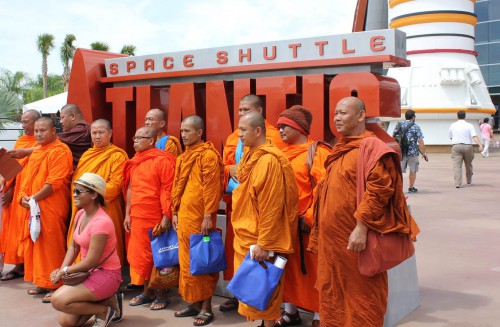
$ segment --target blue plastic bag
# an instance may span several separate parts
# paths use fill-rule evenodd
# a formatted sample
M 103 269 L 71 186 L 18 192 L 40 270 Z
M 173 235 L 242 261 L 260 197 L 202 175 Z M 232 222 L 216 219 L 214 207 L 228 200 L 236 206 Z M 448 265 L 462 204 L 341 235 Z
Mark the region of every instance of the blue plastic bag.
M 275 291 L 284 270 L 277 267 L 269 261 L 264 261 L 262 264 L 267 267 L 265 269 L 259 261 L 250 258 L 250 254 L 247 255 L 234 275 L 227 288 L 238 300 L 248 305 L 256 308 L 262 311 L 266 309 L 272 296 Z
M 178 241 L 178 237 L 176 232 L 172 227 L 168 232 L 159 234 L 161 235 L 154 237 L 152 235 L 152 230 L 148 231 L 150 237 L 151 243 L 151 247 L 153 258 L 154 266 L 160 269 L 173 266 L 179 264 L 178 247 L 179 249 Z
M 215 273 L 227 269 L 227 265 L 224 251 L 224 247 L 221 235 L 219 231 L 211 231 L 209 235 L 195 234 L 190 235 L 190 272 L 192 276 Z

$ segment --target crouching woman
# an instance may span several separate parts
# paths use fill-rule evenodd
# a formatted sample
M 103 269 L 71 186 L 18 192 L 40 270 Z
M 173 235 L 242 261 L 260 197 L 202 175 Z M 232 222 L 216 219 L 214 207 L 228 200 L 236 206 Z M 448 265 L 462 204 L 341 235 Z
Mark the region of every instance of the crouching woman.
M 52 282 L 57 284 L 63 276 L 81 272 L 90 272 L 89 276 L 81 283 L 74 286 L 64 285 L 57 290 L 51 297 L 51 302 L 54 308 L 60 312 L 59 321 L 60 325 L 65 327 L 82 325 L 95 315 L 94 327 L 106 327 L 111 320 L 118 321 L 121 317 L 121 297 L 116 293 L 121 282 L 121 265 L 116 249 L 116 240 L 114 224 L 111 219 L 102 208 L 106 189 L 106 182 L 98 175 L 90 173 L 84 173 L 74 184 L 74 202 L 76 207 L 80 209 L 75 217 L 73 238 L 60 269 L 56 269 L 51 275 Z M 72 265 L 79 254 L 81 255 L 81 261 Z

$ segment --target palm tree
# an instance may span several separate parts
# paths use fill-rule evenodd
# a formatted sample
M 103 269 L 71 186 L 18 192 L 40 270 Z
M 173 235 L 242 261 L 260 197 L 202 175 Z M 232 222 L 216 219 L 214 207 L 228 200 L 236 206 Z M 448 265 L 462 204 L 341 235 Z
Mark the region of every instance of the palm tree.
M 0 69 L 0 87 L 6 90 L 14 93 L 20 97 L 22 94 L 24 87 L 23 87 L 28 78 L 27 74 L 23 72 L 17 72 L 13 73 L 6 69 Z
M 4 128 L 5 123 L 14 121 L 16 117 L 17 111 L 21 106 L 20 100 L 18 96 L 14 92 L 8 91 L 4 89 L 0 89 L 0 130 Z
M 136 46 L 132 45 L 124 45 L 122 48 L 121 52 L 119 53 L 124 54 L 131 56 L 135 56 Z
M 92 50 L 105 51 L 109 51 L 109 45 L 107 43 L 101 42 L 94 42 L 90 44 Z
M 38 36 L 37 42 L 37 46 L 38 50 L 42 55 L 42 72 L 43 82 L 44 98 L 48 97 L 47 96 L 47 75 L 48 73 L 47 58 L 51 51 L 54 47 L 54 36 L 50 34 L 43 34 Z
M 62 78 L 64 85 L 64 91 L 67 91 L 69 87 L 70 71 L 70 62 L 73 58 L 76 49 L 73 43 L 77 38 L 72 34 L 67 34 L 62 45 L 60 50 L 61 60 L 63 64 L 64 68 Z

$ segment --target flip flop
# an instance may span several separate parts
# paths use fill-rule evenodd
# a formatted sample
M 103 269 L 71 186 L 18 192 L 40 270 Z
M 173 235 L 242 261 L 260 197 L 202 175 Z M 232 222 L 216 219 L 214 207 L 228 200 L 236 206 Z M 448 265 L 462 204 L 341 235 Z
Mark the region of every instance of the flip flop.
M 44 294 L 49 293 L 49 290 L 39 287 L 35 287 L 27 290 L 27 293 L 30 295 L 40 295 Z
M 154 301 L 156 299 L 154 298 L 146 295 L 140 294 L 135 297 L 129 302 L 129 306 L 138 306 L 150 303 Z M 133 300 L 137 300 L 138 298 L 140 301 L 133 303 L 132 302 Z
M 214 315 L 212 312 L 202 311 L 193 319 L 197 320 L 201 320 L 203 322 L 199 323 L 195 321 L 193 323 L 194 326 L 204 326 L 210 324 L 214 319 Z
M 169 301 L 171 300 L 166 298 L 164 299 L 155 299 L 152 303 L 149 309 L 154 311 L 166 309 L 166 308 L 171 301 Z M 156 306 L 161 305 L 158 307 Z
M 239 303 L 239 301 L 235 298 L 231 298 L 229 299 L 220 305 L 219 309 L 221 312 L 225 312 L 232 311 L 238 309 Z
M 185 317 L 190 317 L 198 315 L 200 312 L 192 307 L 192 305 L 189 305 L 180 311 L 174 313 L 174 316 L 178 318 Z
M 0 277 L 0 281 L 7 281 L 12 280 L 18 278 L 24 277 L 24 273 L 22 274 L 16 271 L 12 270 L 11 271 L 6 274 L 6 275 L 1 278 Z

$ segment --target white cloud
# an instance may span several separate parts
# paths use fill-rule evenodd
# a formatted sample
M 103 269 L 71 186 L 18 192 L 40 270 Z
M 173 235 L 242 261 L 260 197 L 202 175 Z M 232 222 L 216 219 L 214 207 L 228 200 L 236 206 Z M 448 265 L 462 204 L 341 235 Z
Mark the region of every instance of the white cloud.
M 222 0 L 160 1 L 148 0 L 73 1 L 37 0 L 17 1 L 0 0 L 0 67 L 15 71 L 25 71 L 34 76 L 41 71 L 41 56 L 36 49 L 36 39 L 38 34 L 49 33 L 54 35 L 56 46 L 49 57 L 48 64 L 50 73 L 61 74 L 62 68 L 59 57 L 59 48 L 66 34 L 74 34 L 77 39 L 75 43 L 78 47 L 89 48 L 92 42 L 99 41 L 108 43 L 112 52 L 119 52 L 124 44 L 134 44 L 137 48 L 136 55 L 170 52 L 238 44 L 346 33 L 351 30 L 353 13 L 357 1 L 325 0 Z

